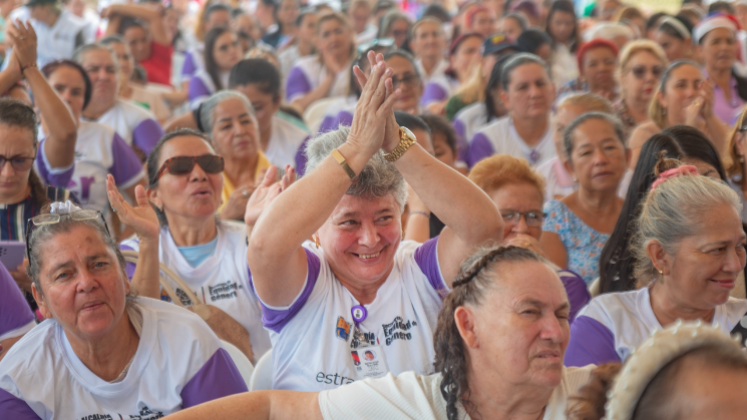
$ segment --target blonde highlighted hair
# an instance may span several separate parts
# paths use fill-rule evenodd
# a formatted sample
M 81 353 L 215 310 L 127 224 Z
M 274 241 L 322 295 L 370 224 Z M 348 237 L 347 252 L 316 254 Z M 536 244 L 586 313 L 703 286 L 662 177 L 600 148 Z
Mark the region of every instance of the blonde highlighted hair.
M 727 153 L 722 157 L 725 169 L 728 177 L 738 184 L 743 185 L 745 181 L 743 176 L 744 162 L 736 146 L 736 136 L 739 129 L 747 123 L 747 106 L 745 106 L 740 113 L 734 125 L 730 131 L 728 137 Z
M 647 52 L 655 56 L 660 62 L 663 68 L 667 67 L 669 63 L 665 53 L 661 47 L 653 41 L 645 39 L 643 39 L 627 42 L 620 52 L 619 57 L 619 64 L 617 68 L 617 78 L 619 82 L 626 72 L 630 71 L 629 64 L 633 57 L 637 54 L 643 52 Z
M 469 179 L 485 192 L 489 193 L 509 184 L 527 183 L 536 188 L 540 196 L 544 199 L 545 182 L 542 176 L 533 171 L 526 160 L 521 159 L 505 154 L 499 154 L 482 160 L 475 165 L 470 172 Z

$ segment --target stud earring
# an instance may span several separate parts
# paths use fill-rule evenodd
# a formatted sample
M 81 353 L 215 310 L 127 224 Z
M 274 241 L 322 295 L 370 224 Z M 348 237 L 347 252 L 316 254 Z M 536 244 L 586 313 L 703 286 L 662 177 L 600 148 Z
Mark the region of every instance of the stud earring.
M 320 245 L 319 238 L 316 236 L 314 236 L 314 242 L 317 249 L 319 249 Z

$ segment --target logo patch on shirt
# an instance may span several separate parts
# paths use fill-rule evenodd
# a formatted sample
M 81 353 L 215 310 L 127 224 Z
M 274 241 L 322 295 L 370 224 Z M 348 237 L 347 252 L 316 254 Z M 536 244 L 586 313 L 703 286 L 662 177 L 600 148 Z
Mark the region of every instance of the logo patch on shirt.
M 338 317 L 336 331 L 336 336 L 344 341 L 347 341 L 349 337 L 351 326 L 351 324 L 346 322 L 343 317 Z
M 222 283 L 218 284 L 214 286 L 208 286 L 208 290 L 210 297 L 210 301 L 213 302 L 220 300 L 235 298 L 237 297 L 237 291 L 243 287 L 236 282 L 229 281 Z
M 417 321 L 405 321 L 401 316 L 396 316 L 392 323 L 382 325 L 384 332 L 384 334 L 387 347 L 395 340 L 412 340 L 412 335 L 409 331 L 413 327 L 417 326 Z
M 132 415 L 127 415 L 117 414 L 120 420 L 128 419 L 129 420 L 154 420 L 159 419 L 165 417 L 165 413 L 157 411 L 153 411 L 146 406 L 144 406 L 139 412 L 138 414 Z M 112 420 L 116 419 L 111 415 L 107 414 L 92 414 L 90 415 L 85 415 L 79 419 L 82 420 Z

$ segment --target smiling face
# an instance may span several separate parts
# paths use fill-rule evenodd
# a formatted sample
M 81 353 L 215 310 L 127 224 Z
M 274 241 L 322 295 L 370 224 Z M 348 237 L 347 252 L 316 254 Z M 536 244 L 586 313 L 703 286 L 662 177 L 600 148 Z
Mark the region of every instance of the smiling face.
M 117 68 L 113 55 L 110 51 L 102 49 L 97 49 L 86 52 L 83 56 L 80 63 L 87 73 L 92 83 L 92 100 L 99 102 L 113 102 L 116 97 L 118 89 Z
M 85 100 L 85 91 L 86 87 L 83 77 L 78 70 L 72 67 L 63 65 L 58 67 L 48 78 L 48 83 L 56 90 L 59 95 L 70 107 L 77 122 L 80 118 L 82 113 Z
M 216 64 L 221 71 L 226 72 L 230 71 L 233 66 L 241 60 L 242 56 L 241 47 L 237 35 L 231 31 L 226 31 L 216 39 L 213 50 L 213 56 Z
M 101 337 L 114 330 L 121 320 L 125 310 L 125 297 L 129 290 L 129 284 L 115 253 L 108 247 L 95 228 L 83 225 L 57 234 L 42 244 L 40 255 L 44 255 L 39 273 L 41 293 L 33 286 L 34 296 L 44 317 L 56 319 L 66 332 L 83 341 Z
M 552 103 L 555 97 L 555 88 L 548 76 L 546 69 L 538 63 L 526 63 L 510 70 L 508 90 L 501 93 L 501 99 L 514 118 L 534 118 L 548 115 Z
M 191 172 L 185 175 L 173 175 L 166 171 L 158 181 L 157 185 L 147 190 L 148 197 L 155 207 L 163 207 L 170 226 L 174 226 L 174 222 L 181 219 L 200 220 L 212 219 L 221 203 L 221 194 L 223 186 L 223 173 L 211 174 L 204 171 L 199 164 L 195 164 Z M 215 154 L 214 150 L 206 141 L 199 137 L 186 135 L 174 138 L 164 144 L 161 150 L 158 162 L 159 169 L 167 159 L 178 156 L 200 156 L 206 154 Z
M 385 281 L 393 266 L 394 257 L 401 239 L 401 209 L 392 194 L 377 198 L 359 197 L 345 194 L 331 215 L 318 232 L 318 237 L 330 266 L 338 279 L 345 285 L 350 285 L 356 288 L 379 285 Z
M 647 103 L 652 99 L 654 90 L 659 81 L 664 69 L 664 64 L 653 53 L 646 51 L 640 51 L 632 56 L 622 70 L 621 86 L 624 97 L 638 100 Z
M 734 33 L 730 29 L 724 28 L 716 28 L 707 33 L 701 41 L 700 46 L 701 51 L 706 64 L 706 68 L 714 70 L 730 70 L 736 60 L 739 46 Z
M 477 348 L 469 346 L 470 373 L 477 375 L 488 374 L 507 382 L 511 385 L 551 390 L 561 382 L 564 354 L 568 344 L 570 330 L 568 320 L 570 308 L 564 287 L 556 273 L 545 264 L 532 261 L 504 262 L 493 268 L 500 273 L 500 280 L 484 295 L 482 304 L 476 308 L 468 306 L 472 311 Z
M 573 133 L 573 147 L 569 162 L 565 164 L 578 181 L 579 186 L 589 191 L 601 191 L 616 190 L 625 172 L 627 165 L 626 151 L 622 142 L 617 136 L 611 124 L 601 119 L 590 119 L 577 126 Z
M 745 237 L 739 213 L 730 205 L 723 203 L 717 203 L 705 212 L 696 216 L 693 225 L 699 227 L 696 234 L 681 239 L 672 253 L 665 253 L 664 260 L 670 271 L 668 278 L 662 283 L 656 282 L 653 288 L 664 288 L 666 297 L 679 307 L 702 311 L 711 310 L 728 300 L 730 291 L 734 288 L 737 276 L 745 268 Z
M 394 106 L 394 110 L 409 111 L 416 110 L 423 92 L 423 84 L 413 63 L 409 60 L 400 56 L 393 56 L 386 60 L 387 67 L 391 68 L 393 72 L 391 77 L 393 83 L 397 82 L 395 88 L 401 89 L 401 95 L 396 102 Z

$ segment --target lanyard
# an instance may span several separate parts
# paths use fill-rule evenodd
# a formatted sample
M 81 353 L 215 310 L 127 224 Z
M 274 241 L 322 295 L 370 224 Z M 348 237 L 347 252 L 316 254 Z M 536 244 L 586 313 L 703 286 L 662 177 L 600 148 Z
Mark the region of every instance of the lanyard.
M 354 321 L 354 325 L 353 338 L 351 342 L 351 348 L 355 348 L 359 347 L 361 343 L 366 343 L 364 334 L 362 332 L 359 327 L 359 324 L 365 320 L 367 316 L 367 311 L 365 307 L 361 305 L 357 305 L 353 307 L 352 306 L 351 311 L 352 317 Z

